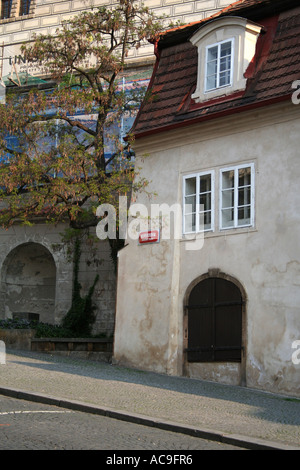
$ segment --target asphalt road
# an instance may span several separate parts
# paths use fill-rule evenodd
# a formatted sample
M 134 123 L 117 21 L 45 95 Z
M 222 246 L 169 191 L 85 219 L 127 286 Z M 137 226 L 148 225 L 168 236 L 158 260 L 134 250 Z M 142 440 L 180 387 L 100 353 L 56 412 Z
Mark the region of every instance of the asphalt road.
M 154 452 L 153 463 L 172 464 L 174 458 L 158 451 L 175 451 L 181 458 L 181 464 L 191 464 L 192 456 L 187 460 L 189 455 L 188 451 L 207 450 L 239 450 L 237 447 L 158 429 L 117 420 L 107 417 L 69 410 L 58 407 L 0 396 L 0 450 L 94 450 L 117 451 L 152 451 L 147 454 L 147 459 L 151 458 L 151 452 Z M 106 452 L 105 459 L 117 458 L 115 453 Z M 133 467 L 138 466 L 132 462 Z M 136 459 L 138 454 L 134 453 Z

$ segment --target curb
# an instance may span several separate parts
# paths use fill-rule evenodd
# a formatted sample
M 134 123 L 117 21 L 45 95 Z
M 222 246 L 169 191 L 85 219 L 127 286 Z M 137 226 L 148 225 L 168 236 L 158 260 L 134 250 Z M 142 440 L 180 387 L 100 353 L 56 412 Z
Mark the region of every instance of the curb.
M 209 429 L 194 426 L 179 424 L 171 421 L 161 420 L 144 416 L 139 414 L 125 412 L 72 400 L 58 398 L 47 395 L 7 388 L 0 387 L 0 394 L 8 397 L 56 406 L 76 411 L 100 415 L 120 420 L 173 432 L 190 435 L 191 436 L 231 445 L 250 450 L 300 450 L 300 447 L 295 447 L 288 445 L 275 442 L 265 441 L 261 439 L 232 434 L 223 433 Z

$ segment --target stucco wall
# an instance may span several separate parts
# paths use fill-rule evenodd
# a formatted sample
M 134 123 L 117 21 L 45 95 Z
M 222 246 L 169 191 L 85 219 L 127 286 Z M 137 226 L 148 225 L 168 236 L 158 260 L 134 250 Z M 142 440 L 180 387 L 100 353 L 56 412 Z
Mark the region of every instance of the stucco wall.
M 216 219 L 216 231 L 205 235 L 203 247 L 197 250 L 186 249 L 193 241 L 170 239 L 154 245 L 139 246 L 136 240 L 128 240 L 128 246 L 120 253 L 114 361 L 173 374 L 184 374 L 229 383 L 245 382 L 247 386 L 284 393 L 299 394 L 299 365 L 292 363 L 292 342 L 300 338 L 300 275 L 299 266 L 300 244 L 299 239 L 300 217 L 298 208 L 300 201 L 299 187 L 300 165 L 298 156 L 300 124 L 296 107 L 289 103 L 239 116 L 196 126 L 191 128 L 137 141 L 136 148 L 139 155 L 149 152 L 143 163 L 143 175 L 151 182 L 149 188 L 158 194 L 153 202 L 171 204 L 182 202 L 182 176 L 195 171 L 214 170 L 231 165 L 251 162 L 255 163 L 255 227 L 220 231 Z M 212 270 L 223 273 L 238 282 L 246 295 L 244 340 L 245 356 L 241 364 L 187 364 L 184 359 L 184 303 L 187 290 L 192 281 Z M 137 200 L 146 204 L 150 211 L 150 203 L 144 197 Z

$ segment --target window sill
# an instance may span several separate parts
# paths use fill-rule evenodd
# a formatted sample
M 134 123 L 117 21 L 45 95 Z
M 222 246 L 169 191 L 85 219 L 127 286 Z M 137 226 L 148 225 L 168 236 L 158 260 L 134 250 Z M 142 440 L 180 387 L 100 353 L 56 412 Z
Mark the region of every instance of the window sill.
M 249 227 L 233 228 L 221 229 L 217 231 L 208 231 L 200 232 L 192 234 L 183 234 L 181 239 L 180 242 L 187 242 L 191 241 L 192 242 L 194 241 L 198 238 L 196 237 L 203 236 L 205 240 L 205 238 L 209 238 L 226 237 L 230 235 L 238 235 L 245 234 L 254 233 L 258 231 L 256 227 L 250 226 Z
M 242 95 L 243 95 L 246 89 L 246 81 L 245 79 L 237 83 L 236 83 L 208 91 L 200 90 L 198 88 L 192 96 L 192 100 L 199 105 L 208 102 L 214 102 L 224 100 L 228 100 L 233 99 Z
M 244 96 L 244 90 L 238 92 L 213 98 L 211 97 L 207 98 L 207 99 L 200 102 L 193 101 L 191 103 L 189 111 L 193 111 L 206 108 L 207 109 L 210 107 L 214 106 L 221 103 L 226 103 L 231 101 L 236 100 Z

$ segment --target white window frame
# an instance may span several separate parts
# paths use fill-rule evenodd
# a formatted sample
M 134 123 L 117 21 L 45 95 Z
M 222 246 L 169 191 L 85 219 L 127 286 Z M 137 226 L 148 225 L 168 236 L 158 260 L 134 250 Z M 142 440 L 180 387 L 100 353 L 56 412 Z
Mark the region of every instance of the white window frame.
M 246 227 L 254 227 L 255 195 L 255 176 L 254 163 L 245 164 L 239 165 L 223 168 L 220 170 L 219 189 L 219 226 L 220 230 L 224 230 L 241 228 Z M 250 222 L 246 224 L 238 224 L 238 208 L 244 206 L 238 206 L 238 189 L 242 187 L 238 187 L 238 174 L 239 170 L 245 168 L 250 168 L 251 172 L 250 197 Z M 233 188 L 234 194 L 234 205 L 227 208 L 228 209 L 232 208 L 234 212 L 234 216 L 232 225 L 228 226 L 223 226 L 222 210 L 227 209 L 222 207 L 223 197 L 223 188 L 222 179 L 223 173 L 227 172 L 230 171 L 234 171 L 234 184 Z
M 229 38 L 222 41 L 212 44 L 206 45 L 205 62 L 204 87 L 204 90 L 206 94 L 210 93 L 222 88 L 231 87 L 233 83 L 234 58 L 235 54 L 234 49 L 234 38 Z M 221 45 L 230 42 L 231 44 L 231 55 L 230 78 L 230 83 L 224 85 L 220 85 L 220 59 Z M 213 48 L 218 46 L 217 69 L 217 83 L 216 87 L 207 89 L 207 85 L 208 53 L 209 49 Z
M 211 171 L 200 172 L 186 175 L 183 178 L 183 218 L 182 222 L 183 228 L 183 234 L 193 234 L 203 232 L 210 232 L 214 231 L 215 227 L 215 222 L 214 224 L 215 216 L 215 173 L 212 169 Z M 204 214 L 204 210 L 201 210 L 201 206 L 199 202 L 200 196 L 200 177 L 210 175 L 211 179 L 211 191 L 210 189 L 211 197 L 211 210 L 210 208 L 211 216 L 211 226 L 205 229 L 201 226 L 200 221 L 200 217 L 196 216 L 201 213 Z M 191 231 L 186 231 L 185 223 L 186 215 L 192 214 L 194 212 L 188 213 L 186 211 L 185 199 L 186 195 L 186 180 L 191 178 L 196 178 L 196 194 L 195 192 L 196 200 L 196 205 L 195 209 L 196 219 L 196 223 L 195 230 Z
M 191 43 L 198 48 L 198 61 L 197 84 L 196 88 L 192 96 L 196 103 L 201 103 L 216 98 L 230 95 L 236 92 L 244 91 L 246 89 L 247 81 L 244 74 L 255 55 L 257 40 L 262 30 L 262 26 L 249 21 L 245 18 L 228 16 L 229 17 L 220 17 L 206 23 L 198 29 L 190 39 Z M 223 41 L 225 42 L 233 40 L 232 61 L 231 67 L 232 69 L 231 86 L 226 86 L 206 92 L 206 81 L 207 77 L 206 64 L 207 49 Z

